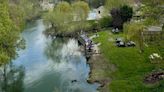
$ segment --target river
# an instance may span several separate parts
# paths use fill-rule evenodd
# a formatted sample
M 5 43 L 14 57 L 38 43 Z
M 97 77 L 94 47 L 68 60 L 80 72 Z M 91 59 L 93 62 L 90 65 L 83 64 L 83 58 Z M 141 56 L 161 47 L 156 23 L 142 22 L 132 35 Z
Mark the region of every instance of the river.
M 64 39 L 58 38 L 52 39 L 44 36 L 43 31 L 45 31 L 45 27 L 42 20 L 38 20 L 34 23 L 28 24 L 26 28 L 22 33 L 21 35 L 25 40 L 26 44 L 26 48 L 23 50 L 18 51 L 18 57 L 14 60 L 12 62 L 12 67 L 13 65 L 15 70 L 19 70 L 20 68 L 21 73 L 16 74 L 16 71 L 13 78 L 11 79 L 16 81 L 16 82 L 12 84 L 12 88 L 9 92 L 21 92 L 97 92 L 96 89 L 98 88 L 98 84 L 91 84 L 87 83 L 87 81 L 89 74 L 90 68 L 86 61 L 86 59 L 84 55 L 80 52 L 78 44 L 76 40 L 74 39 L 62 38 Z M 18 91 L 13 91 L 16 90 Z

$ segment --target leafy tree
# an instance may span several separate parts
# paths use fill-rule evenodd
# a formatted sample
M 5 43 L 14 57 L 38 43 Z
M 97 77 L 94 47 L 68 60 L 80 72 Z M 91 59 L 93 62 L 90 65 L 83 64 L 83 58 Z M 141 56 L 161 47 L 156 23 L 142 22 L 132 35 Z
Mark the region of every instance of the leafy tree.
M 126 39 L 129 40 L 134 40 L 140 45 L 138 45 L 141 52 L 143 52 L 144 48 L 143 42 L 144 43 L 143 41 L 142 32 L 144 28 L 144 27 L 143 23 L 134 23 L 128 22 L 130 23 L 125 23 L 124 26 L 124 31 L 126 34 Z
M 126 22 L 132 18 L 133 13 L 133 9 L 130 7 L 126 5 L 123 6 L 119 8 L 113 8 L 111 11 L 112 21 L 112 25 L 114 28 L 118 28 L 122 29 L 123 27 L 123 23 Z
M 72 4 L 74 16 L 77 18 L 75 20 L 79 21 L 86 20 L 86 19 L 88 16 L 89 11 L 89 7 L 87 3 L 83 1 L 79 1 L 75 2 Z
M 1 51 L 0 56 L 0 64 L 5 63 L 7 63 L 9 59 L 10 61 L 12 57 L 13 58 L 14 58 L 16 54 L 15 48 L 15 44 L 18 37 L 18 33 L 20 33 L 16 31 L 15 28 L 14 24 L 10 18 L 9 13 L 8 0 L 4 0 L 0 2 L 0 53 Z
M 76 1 L 78 2 L 74 2 L 72 5 L 73 9 L 73 13 L 74 19 L 75 21 L 79 21 L 79 27 L 80 29 L 84 29 L 85 22 L 88 16 L 89 10 L 90 10 L 89 6 L 86 2 L 82 1 Z
M 55 29 L 56 32 L 59 31 L 57 32 L 67 30 L 67 28 L 68 27 L 64 26 L 73 20 L 73 15 L 71 14 L 72 10 L 71 5 L 69 3 L 62 1 L 64 2 L 60 2 L 55 8 L 54 11 L 50 11 L 43 16 L 43 18 L 48 25 L 50 23 L 53 29 Z
M 125 5 L 121 7 L 120 10 L 121 17 L 123 21 L 124 22 L 125 22 L 131 19 L 133 15 L 133 9 L 130 7 L 126 5 Z
M 9 9 L 10 7 L 9 11 L 10 17 L 13 22 L 15 25 L 17 30 L 20 30 L 18 31 L 22 30 L 25 24 L 25 13 L 23 9 L 19 6 L 15 4 L 10 4 Z
M 115 9 L 117 8 L 111 10 L 112 21 L 112 25 L 114 28 L 118 28 L 122 29 L 123 23 L 123 19 L 122 21 L 121 16 L 120 9 Z
M 12 12 L 15 16 L 14 12 L 16 12 L 17 13 L 18 11 L 18 14 L 23 15 L 21 14 L 20 14 L 20 10 L 21 12 L 22 13 L 25 15 L 23 16 L 25 20 L 30 20 L 38 16 L 39 15 L 41 10 L 40 5 L 40 0 L 8 0 L 10 1 L 9 4 L 10 2 L 9 6 L 11 6 L 10 9 L 15 11 L 10 11 L 12 15 Z M 12 8 L 18 9 L 17 10 L 17 11 L 13 9 Z M 17 17 L 16 15 L 15 17 Z M 15 7 L 16 6 L 18 7 Z

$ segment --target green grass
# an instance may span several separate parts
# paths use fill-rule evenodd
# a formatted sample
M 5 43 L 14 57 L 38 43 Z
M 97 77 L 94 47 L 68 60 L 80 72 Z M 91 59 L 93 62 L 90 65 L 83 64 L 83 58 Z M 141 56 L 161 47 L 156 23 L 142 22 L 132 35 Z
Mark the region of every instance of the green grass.
M 109 84 L 109 89 L 113 91 L 111 92 L 163 92 L 164 88 L 164 84 L 162 84 L 163 82 L 157 84 L 150 87 L 147 87 L 146 84 L 143 83 L 143 79 L 145 75 L 149 73 L 153 70 L 155 69 L 162 68 L 164 69 L 164 64 L 151 64 L 148 57 L 149 57 L 149 55 L 155 52 L 159 52 L 158 48 L 157 48 L 153 46 L 145 47 L 144 49 L 144 53 L 141 54 L 138 49 L 136 45 L 136 47 L 128 48 L 120 48 L 115 46 L 114 42 L 108 41 L 109 38 L 113 38 L 114 39 L 118 37 L 124 37 L 124 34 L 122 33 L 117 35 L 111 34 L 110 33 L 109 30 L 105 31 L 99 32 L 100 37 L 93 40 L 96 42 L 100 42 L 101 44 L 100 48 L 102 53 L 108 60 L 107 64 L 109 63 L 113 63 L 116 67 L 117 68 L 115 72 L 107 74 L 107 76 L 111 77 L 112 79 L 112 81 L 110 85 Z M 104 70 L 107 71 L 109 70 Z

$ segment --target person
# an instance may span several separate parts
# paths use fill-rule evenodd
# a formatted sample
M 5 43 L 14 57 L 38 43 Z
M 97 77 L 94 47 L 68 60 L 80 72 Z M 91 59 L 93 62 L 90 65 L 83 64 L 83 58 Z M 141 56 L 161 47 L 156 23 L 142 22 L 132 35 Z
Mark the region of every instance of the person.
M 91 44 L 89 44 L 89 51 L 91 51 Z
M 96 37 L 98 37 L 98 33 L 96 29 Z

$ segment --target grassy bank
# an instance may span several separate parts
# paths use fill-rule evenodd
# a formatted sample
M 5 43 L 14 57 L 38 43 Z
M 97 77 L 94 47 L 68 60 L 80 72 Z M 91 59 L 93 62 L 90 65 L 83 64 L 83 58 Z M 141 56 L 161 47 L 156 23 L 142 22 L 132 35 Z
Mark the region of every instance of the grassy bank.
M 93 40 L 96 42 L 100 42 L 101 43 L 100 50 L 101 48 L 101 52 L 105 59 L 108 59 L 104 62 L 106 66 L 107 65 L 112 63 L 113 64 L 117 67 L 116 68 L 114 72 L 109 72 L 112 70 L 109 68 L 102 70 L 106 73 L 103 73 L 106 78 L 109 78 L 109 76 L 112 80 L 110 84 L 108 85 L 108 89 L 112 91 L 113 92 L 163 92 L 164 88 L 164 81 L 160 81 L 160 82 L 150 86 L 151 85 L 147 85 L 143 82 L 145 75 L 146 75 L 153 71 L 152 70 L 161 68 L 164 69 L 164 65 L 163 63 L 157 64 L 151 64 L 148 57 L 149 57 L 149 55 L 155 52 L 159 52 L 160 54 L 160 50 L 157 47 L 153 46 L 145 47 L 144 51 L 145 52 L 141 54 L 137 46 L 133 48 L 118 48 L 114 43 L 115 38 L 120 37 L 124 37 L 124 35 L 123 33 L 115 35 L 115 34 L 110 33 L 110 30 L 106 30 L 106 31 L 99 32 L 100 37 Z M 96 73 L 98 74 L 99 72 L 100 71 L 96 71 Z M 96 66 L 100 66 L 102 65 L 98 65 Z

